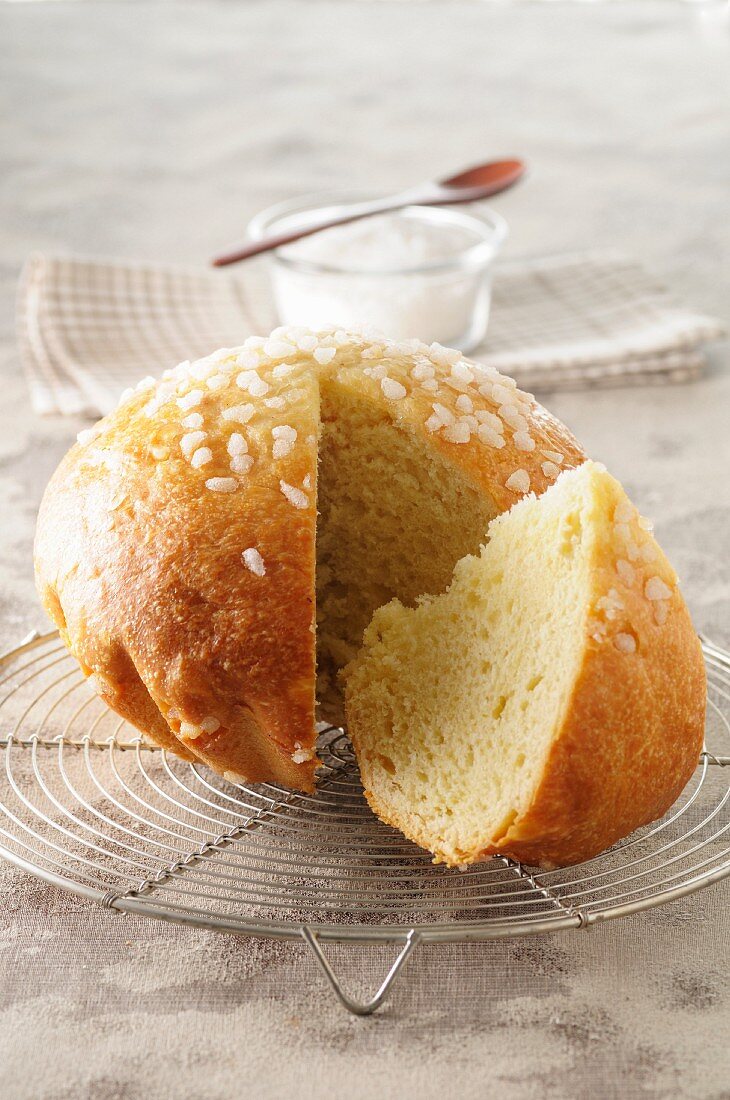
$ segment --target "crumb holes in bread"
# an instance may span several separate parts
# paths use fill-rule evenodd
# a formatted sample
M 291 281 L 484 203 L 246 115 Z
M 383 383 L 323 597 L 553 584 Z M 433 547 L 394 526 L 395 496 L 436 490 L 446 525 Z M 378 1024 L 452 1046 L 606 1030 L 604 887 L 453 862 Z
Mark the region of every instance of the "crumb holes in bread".
M 572 512 L 565 516 L 562 522 L 562 532 L 561 553 L 566 556 L 571 556 L 581 541 L 582 529 L 580 515 L 576 512 Z
M 500 718 L 504 711 L 509 697 L 505 695 L 500 695 L 492 710 L 492 715 L 494 719 Z
M 392 759 L 386 755 L 381 753 L 377 753 L 376 758 L 383 769 L 390 775 L 394 775 L 396 771 L 396 766 Z

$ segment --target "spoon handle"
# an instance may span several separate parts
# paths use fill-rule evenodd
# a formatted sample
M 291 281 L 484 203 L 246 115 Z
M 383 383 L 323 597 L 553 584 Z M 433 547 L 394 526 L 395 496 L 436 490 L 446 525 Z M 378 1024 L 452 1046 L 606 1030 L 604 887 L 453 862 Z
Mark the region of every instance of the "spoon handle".
M 284 246 L 329 228 L 348 223 L 379 213 L 389 212 L 408 204 L 400 195 L 383 200 L 348 206 L 346 212 L 306 226 L 275 234 L 247 243 L 234 251 L 217 256 L 212 261 L 212 265 L 218 267 L 226 266 Z

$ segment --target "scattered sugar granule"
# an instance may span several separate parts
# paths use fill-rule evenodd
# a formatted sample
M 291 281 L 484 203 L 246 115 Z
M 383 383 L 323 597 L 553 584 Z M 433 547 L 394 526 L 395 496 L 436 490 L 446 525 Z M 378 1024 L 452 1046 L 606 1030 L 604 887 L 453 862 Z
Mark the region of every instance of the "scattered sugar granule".
M 513 441 L 517 449 L 527 452 L 533 451 L 535 448 L 535 443 L 529 433 L 522 431 L 516 431 L 513 436 Z
M 515 390 L 504 384 L 504 379 L 502 382 L 494 384 L 491 389 L 491 398 L 499 405 L 515 405 L 519 403 L 519 398 Z
M 457 361 L 451 368 L 451 377 L 468 384 L 474 381 L 474 374 L 465 361 Z
M 191 723 L 185 721 L 181 721 L 179 729 L 179 736 L 185 740 L 194 740 L 201 736 L 202 732 L 203 732 L 201 728 Z
M 657 625 L 663 625 L 668 616 L 670 607 L 669 601 L 665 600 L 654 601 L 653 607 L 654 611 L 654 617 Z
M 187 411 L 197 406 L 204 396 L 204 392 L 199 389 L 193 389 L 184 396 L 177 399 L 176 404 L 182 409 Z
M 637 647 L 635 639 L 633 635 L 622 632 L 617 634 L 614 639 L 614 645 L 621 653 L 631 653 L 635 652 Z
M 255 548 L 251 547 L 243 551 L 242 558 L 244 564 L 251 573 L 259 577 L 263 577 L 266 572 L 265 564 L 259 551 Z
M 270 387 L 268 383 L 260 377 L 256 370 L 248 370 L 242 372 L 237 376 L 236 381 L 237 386 L 255 397 L 264 397 L 269 391 Z
M 639 527 L 645 531 L 649 532 L 653 532 L 654 528 L 654 522 L 648 518 L 643 516 L 638 516 L 638 523 Z
M 299 764 L 306 762 L 314 758 L 315 752 L 311 749 L 304 749 L 300 742 L 295 742 L 295 752 L 291 754 L 291 758 L 294 763 Z
M 403 398 L 407 395 L 407 390 L 401 383 L 388 377 L 384 377 L 381 381 L 381 389 L 385 397 L 390 400 L 399 400 Z
M 217 374 L 208 378 L 206 384 L 208 388 L 214 391 L 220 390 L 222 388 L 227 385 L 229 380 L 227 376 L 223 374 Z
M 477 419 L 480 423 L 484 423 L 488 425 L 496 432 L 500 434 L 504 433 L 504 426 L 499 416 L 487 410 L 482 409 L 478 409 L 475 414 Z
M 607 619 L 612 620 L 616 618 L 619 612 L 623 610 L 624 606 L 618 593 L 615 588 L 611 588 L 606 595 L 598 599 L 596 606 L 597 609 L 604 612 Z
M 203 416 L 199 413 L 192 413 L 182 420 L 182 426 L 190 430 L 202 428 L 203 422 Z
M 279 338 L 271 337 L 265 342 L 263 350 L 266 356 L 273 360 L 280 360 L 296 354 L 297 348 L 292 344 Z
M 500 405 L 497 411 L 498 416 L 514 430 L 527 433 L 529 430 L 529 425 L 527 419 L 518 411 L 516 406 L 512 405 Z
M 298 509 L 305 509 L 309 506 L 309 501 L 305 493 L 301 490 L 289 484 L 283 480 L 280 480 L 280 489 L 282 493 L 293 506 Z
M 550 450 L 543 449 L 541 452 L 544 457 L 558 466 L 562 464 L 564 457 L 562 453 Z
M 208 357 L 191 364 L 188 372 L 188 376 L 193 378 L 197 381 L 202 382 L 206 380 L 208 376 L 214 372 L 215 367 Z
M 422 389 L 429 393 L 439 393 L 439 381 L 435 378 L 427 378 L 420 383 Z
M 298 349 L 305 353 L 310 353 L 314 351 L 318 344 L 318 339 L 317 335 L 311 332 L 304 332 L 301 336 L 297 337 L 296 342 Z
M 469 396 L 465 394 L 461 394 L 456 401 L 456 407 L 461 413 L 468 414 L 472 414 L 474 410 L 473 402 Z
M 156 461 L 163 461 L 169 458 L 170 451 L 168 447 L 163 445 L 150 445 L 150 452 Z
M 94 427 L 89 429 L 83 430 L 78 433 L 76 438 L 78 443 L 82 445 L 82 446 L 96 438 L 100 433 L 98 427 Z
M 286 457 L 292 450 L 297 437 L 297 430 L 288 425 L 275 426 L 272 430 L 272 435 L 274 439 L 272 454 L 275 459 Z
M 214 477 L 205 481 L 206 488 L 213 492 L 228 493 L 233 493 L 238 489 L 239 485 L 235 478 L 225 477 Z
M 200 468 L 210 462 L 213 458 L 212 451 L 207 447 L 202 447 L 195 450 L 190 460 L 191 464 L 194 468 Z
M 180 447 L 185 457 L 189 460 L 192 454 L 207 437 L 207 432 L 198 430 L 184 434 L 180 440 Z
M 232 457 L 229 465 L 232 472 L 240 475 L 247 474 L 254 464 L 254 457 L 248 454 L 239 454 Z
M 280 410 L 286 407 L 287 403 L 287 399 L 283 395 L 278 395 L 273 397 L 264 399 L 264 403 L 266 407 Z
M 287 392 L 283 399 L 284 406 L 290 406 L 307 397 L 307 391 L 301 388 L 294 387 L 287 391 Z
M 314 359 L 321 365 L 325 365 L 332 361 L 336 354 L 337 350 L 335 347 L 324 347 L 320 346 L 315 348 L 312 353 Z
M 296 364 L 278 363 L 271 371 L 272 376 L 277 379 L 280 379 L 285 377 L 297 370 Z
M 443 425 L 442 421 L 436 414 L 432 414 L 425 422 L 426 430 L 431 433 L 438 431 Z
M 311 478 L 308 473 L 304 478 L 302 483 L 302 487 L 306 490 L 311 490 Z
M 442 432 L 443 438 L 450 442 L 457 444 L 469 443 L 471 436 L 469 425 L 461 421 L 458 421 L 453 424 L 447 425 Z
M 234 431 L 229 438 L 227 445 L 228 454 L 232 457 L 238 455 L 246 454 L 248 451 L 248 443 L 242 434 Z
M 505 486 L 513 491 L 521 493 L 528 493 L 530 489 L 530 477 L 528 472 L 523 469 L 518 469 L 505 481 Z
M 453 412 L 441 403 L 435 402 L 432 406 L 434 414 L 443 426 L 447 426 L 453 424 L 456 418 Z
M 616 562 L 616 570 L 622 582 L 628 586 L 630 586 L 635 582 L 636 572 L 634 566 L 629 562 L 623 559 L 618 559 Z
M 484 444 L 496 449 L 501 449 L 506 445 L 504 437 L 498 432 L 488 423 L 480 423 L 477 432 L 479 440 Z
M 243 424 L 247 423 L 255 415 L 255 406 L 249 403 L 232 406 L 222 412 L 223 419 Z
M 370 377 L 375 379 L 380 380 L 386 377 L 388 368 L 385 364 L 378 364 L 370 368 L 366 368 Z
M 427 350 L 427 353 L 433 362 L 442 367 L 452 366 L 461 360 L 461 354 L 458 350 L 445 347 L 437 343 L 432 343 Z
M 214 733 L 220 728 L 221 724 L 219 720 L 213 715 L 204 717 L 200 724 L 200 729 L 206 733 Z
M 635 513 L 634 509 L 629 500 L 623 499 L 616 505 L 613 518 L 614 524 L 628 524 L 632 519 Z
M 649 563 L 656 560 L 658 556 L 658 550 L 655 543 L 651 541 L 648 541 L 642 545 L 639 551 L 639 555 L 643 561 Z
M 413 380 L 417 382 L 422 382 L 428 379 L 432 379 L 435 374 L 435 370 L 432 364 L 427 362 L 417 364 L 410 370 L 410 375 Z
M 260 359 L 256 350 L 252 348 L 248 349 L 245 348 L 237 357 L 237 365 L 244 369 L 254 369 L 259 366 Z
M 672 598 L 672 591 L 662 579 L 656 575 L 648 579 L 645 584 L 644 593 L 647 599 L 651 601 L 668 600 Z
M 545 477 L 554 480 L 560 475 L 560 468 L 554 463 L 547 461 L 540 466 Z

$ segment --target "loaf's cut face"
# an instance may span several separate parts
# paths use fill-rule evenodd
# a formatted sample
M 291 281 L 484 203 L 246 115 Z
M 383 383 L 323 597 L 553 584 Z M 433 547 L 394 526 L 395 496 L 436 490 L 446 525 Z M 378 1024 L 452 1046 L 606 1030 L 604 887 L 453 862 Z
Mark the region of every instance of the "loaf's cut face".
M 526 862 L 559 865 L 587 858 L 661 814 L 675 801 L 697 763 L 704 731 L 705 677 L 701 651 L 671 567 L 619 484 L 603 468 L 589 462 L 565 474 L 541 497 L 528 496 L 489 525 L 489 540 L 478 554 L 458 561 L 449 590 L 410 609 L 395 601 L 377 611 L 366 632 L 364 647 L 345 672 L 348 727 L 356 749 L 367 797 L 379 816 L 434 853 L 436 861 L 463 866 L 498 852 Z
M 457 559 L 481 546 L 489 521 L 531 490 L 540 494 L 566 469 L 583 462 L 583 452 L 567 430 L 510 380 L 443 347 L 329 330 L 281 329 L 178 367 L 124 395 L 117 410 L 79 438 L 52 478 L 40 509 L 36 542 L 36 579 L 41 598 L 65 641 L 108 704 L 162 745 L 186 757 L 203 761 L 232 780 L 273 781 L 308 790 L 314 786 L 316 717 L 342 721 L 341 668 L 355 656 L 374 610 L 394 597 L 412 606 L 422 594 L 444 592 Z M 320 711 L 314 710 L 318 670 Z
M 388 407 L 376 402 L 355 385 L 343 385 L 340 379 L 321 380 L 322 429 L 319 452 L 319 476 L 317 550 L 317 641 L 318 697 L 323 716 L 339 725 L 344 719 L 338 671 L 355 656 L 374 611 L 396 594 L 406 605 L 414 605 L 421 594 L 442 592 L 448 586 L 455 561 L 480 547 L 490 521 L 498 511 L 492 495 L 473 482 L 450 457 L 437 452 L 430 437 L 394 427 Z

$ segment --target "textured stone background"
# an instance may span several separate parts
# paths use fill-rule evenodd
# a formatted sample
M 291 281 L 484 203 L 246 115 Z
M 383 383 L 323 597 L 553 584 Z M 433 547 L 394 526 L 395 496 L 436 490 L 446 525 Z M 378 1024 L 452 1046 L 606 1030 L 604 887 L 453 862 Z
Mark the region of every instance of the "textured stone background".
M 81 424 L 32 417 L 13 340 L 13 295 L 20 264 L 32 248 L 195 262 L 236 238 L 248 217 L 265 203 L 330 184 L 385 189 L 493 154 L 517 152 L 531 161 L 531 180 L 498 203 L 512 225 L 511 255 L 614 245 L 643 258 L 691 303 L 726 317 L 730 277 L 730 54 L 727 37 L 702 37 L 692 8 L 654 2 L 605 7 L 267 1 L 258 3 L 0 5 L 0 371 L 0 649 L 43 621 L 32 587 L 31 546 L 34 515 L 46 478 Z M 667 907 L 584 934 L 479 946 L 422 949 L 415 955 L 384 1012 L 368 1021 L 351 1019 L 337 1006 L 303 947 L 242 940 L 111 915 L 1 865 L 0 870 L 0 1095 L 12 1100 L 265 1096 L 660 1097 L 729 1097 L 728 883 Z M 656 517 L 658 535 L 679 571 L 697 626 L 730 644 L 730 376 L 727 350 L 715 349 L 708 377 L 692 386 L 563 395 L 548 403 L 622 480 L 642 510 Z M 388 951 L 335 952 L 349 986 L 366 991 L 380 981 Z

